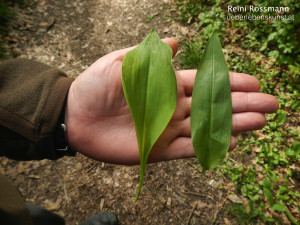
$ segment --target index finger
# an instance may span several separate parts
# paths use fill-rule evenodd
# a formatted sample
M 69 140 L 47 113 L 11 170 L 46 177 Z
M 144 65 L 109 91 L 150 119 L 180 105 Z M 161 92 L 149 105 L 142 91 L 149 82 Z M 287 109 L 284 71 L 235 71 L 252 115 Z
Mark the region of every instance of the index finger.
M 257 78 L 254 77 L 250 75 L 241 73 L 229 72 L 231 91 L 234 92 L 238 91 L 239 92 L 257 92 L 260 88 L 260 84 Z M 196 70 L 183 70 L 179 71 L 176 71 L 176 76 L 178 81 L 181 82 L 184 88 L 186 96 L 191 96 L 192 94 L 194 82 L 196 74 Z
M 241 73 L 230 72 L 229 74 L 230 80 L 231 91 L 234 92 L 238 91 L 239 92 L 255 92 L 259 91 L 260 87 L 260 84 L 258 79 L 250 75 Z

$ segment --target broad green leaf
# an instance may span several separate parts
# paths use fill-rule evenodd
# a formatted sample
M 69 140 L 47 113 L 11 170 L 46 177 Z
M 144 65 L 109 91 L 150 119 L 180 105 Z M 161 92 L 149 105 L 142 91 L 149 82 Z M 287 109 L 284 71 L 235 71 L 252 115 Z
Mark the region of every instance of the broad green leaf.
M 295 152 L 296 156 L 299 155 L 300 157 L 300 143 L 298 141 L 294 141 L 292 144 L 291 149 Z
M 275 173 L 270 170 L 267 170 L 267 174 L 270 179 L 274 182 L 279 182 L 280 180 L 281 179 L 277 177 Z
M 277 211 L 283 212 L 287 210 L 286 209 L 284 205 L 285 204 L 279 203 L 277 203 L 273 205 L 272 208 L 273 209 Z
M 281 126 L 286 120 L 287 116 L 285 111 L 282 111 L 278 116 L 278 125 Z
M 125 55 L 122 66 L 122 83 L 125 96 L 127 102 L 134 120 L 140 156 L 140 179 L 139 186 L 136 197 L 134 201 L 138 199 L 142 187 L 145 170 L 149 154 L 153 146 L 168 124 L 175 110 L 177 99 L 177 86 L 175 74 L 171 63 L 172 53 L 172 49 L 160 39 L 153 29 L 152 32 L 134 49 Z
M 209 40 L 198 68 L 192 95 L 191 114 L 191 131 L 193 144 L 195 153 L 202 167 L 204 172 L 208 169 L 212 169 L 222 162 L 227 152 L 230 145 L 232 122 L 232 114 L 231 93 L 229 76 L 225 60 L 220 42 L 216 33 L 214 32 Z

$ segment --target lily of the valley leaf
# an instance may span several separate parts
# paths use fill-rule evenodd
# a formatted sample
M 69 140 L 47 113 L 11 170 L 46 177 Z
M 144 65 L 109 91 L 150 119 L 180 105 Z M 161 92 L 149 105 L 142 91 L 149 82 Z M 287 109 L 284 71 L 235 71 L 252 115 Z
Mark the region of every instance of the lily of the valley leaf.
M 134 120 L 140 156 L 140 179 L 139 186 L 136 197 L 134 201 L 138 200 L 142 187 L 144 174 L 149 154 L 153 146 L 168 124 L 175 110 L 177 99 L 177 87 L 175 73 L 171 63 L 172 53 L 172 49 L 160 39 L 156 32 L 152 30 L 145 40 L 139 44 L 136 48 L 127 53 L 124 58 L 122 66 L 122 82 L 124 94 Z
M 198 67 L 197 74 L 195 80 L 192 96 L 191 113 L 191 132 L 194 150 L 197 157 L 202 167 L 204 172 L 215 167 L 222 162 L 227 152 L 230 145 L 232 122 L 232 114 L 231 93 L 229 76 L 225 60 L 220 42 L 216 33 L 214 32 L 210 38 L 205 50 L 201 61 Z

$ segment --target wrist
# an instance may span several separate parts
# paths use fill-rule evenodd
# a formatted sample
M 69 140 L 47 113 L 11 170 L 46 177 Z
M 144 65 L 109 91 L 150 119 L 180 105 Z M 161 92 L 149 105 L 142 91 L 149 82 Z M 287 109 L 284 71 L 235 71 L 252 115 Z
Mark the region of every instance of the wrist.
M 66 128 L 65 133 L 65 138 L 68 144 L 69 148 L 73 149 L 72 150 L 77 152 L 80 147 L 79 141 L 82 136 L 82 133 L 77 131 L 80 131 L 79 125 L 83 122 L 79 122 L 77 113 L 77 104 L 76 99 L 74 96 L 74 83 L 76 82 L 73 82 L 69 90 L 66 103 L 65 105 L 64 114 L 64 124 Z
M 54 138 L 54 144 L 57 156 L 61 156 L 59 157 L 66 156 L 75 156 L 76 154 L 76 152 L 74 151 L 69 147 L 67 135 L 67 128 L 65 120 L 66 116 L 65 107 L 66 109 L 67 102 L 62 110 L 55 133 Z

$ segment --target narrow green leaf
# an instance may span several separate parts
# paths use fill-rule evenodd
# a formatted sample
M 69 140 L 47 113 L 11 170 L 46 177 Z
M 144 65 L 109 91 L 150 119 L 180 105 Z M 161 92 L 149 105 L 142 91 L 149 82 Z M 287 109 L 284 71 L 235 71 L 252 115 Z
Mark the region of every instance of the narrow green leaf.
M 273 186 L 271 181 L 267 176 L 263 181 L 263 186 L 270 190 L 274 189 L 273 188 Z
M 160 39 L 153 29 L 152 32 L 134 49 L 125 55 L 122 66 L 122 83 L 125 96 L 127 102 L 134 120 L 140 156 L 140 179 L 139 186 L 136 197 L 134 201 L 138 199 L 142 187 L 144 174 L 148 157 L 153 146 L 168 124 L 175 110 L 177 99 L 177 84 L 174 70 L 171 63 L 172 55 L 172 49 Z
M 266 188 L 265 186 L 263 189 L 266 197 L 270 205 L 273 206 L 274 204 L 274 200 L 273 195 L 270 189 Z
M 285 213 L 291 223 L 297 225 L 295 224 L 299 224 L 299 221 L 297 222 L 286 207 L 282 202 L 281 203 L 277 203 L 272 206 L 272 209 L 276 211 L 282 212 L 286 212 Z
M 285 213 L 290 222 L 294 225 L 299 225 L 300 223 L 299 219 L 298 221 L 296 221 L 289 211 L 288 211 L 286 208 Z
M 230 144 L 232 121 L 232 114 L 231 93 L 229 76 L 225 60 L 220 42 L 216 33 L 214 32 L 209 40 L 201 61 L 198 67 L 197 74 L 195 80 L 192 96 L 191 113 L 191 131 L 193 144 L 195 153 L 199 161 L 203 168 L 203 172 L 216 166 L 222 162 L 229 148 Z

